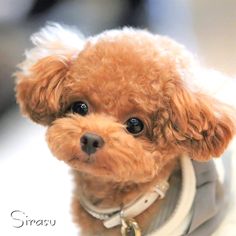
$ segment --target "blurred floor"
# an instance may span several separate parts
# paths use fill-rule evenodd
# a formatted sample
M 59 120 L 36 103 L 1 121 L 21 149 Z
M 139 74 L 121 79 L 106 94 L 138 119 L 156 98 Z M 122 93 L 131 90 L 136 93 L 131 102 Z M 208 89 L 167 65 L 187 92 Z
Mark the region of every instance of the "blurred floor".
M 0 199 L 0 235 L 21 236 L 43 236 L 41 235 L 50 236 L 54 235 L 63 236 L 68 235 L 75 236 L 77 231 L 76 227 L 72 224 L 72 220 L 70 212 L 70 205 L 73 187 L 71 179 L 72 177 L 69 173 L 69 169 L 64 163 L 60 162 L 53 157 L 49 151 L 44 138 L 45 129 L 33 124 L 25 119 L 21 118 L 17 109 L 13 109 L 4 116 L 1 120 L 1 130 L 0 134 L 1 142 L 0 151 L 1 155 L 0 166 L 0 186 L 1 190 Z M 22 216 L 18 218 L 23 220 L 42 219 L 49 219 L 56 220 L 56 225 L 52 227 L 48 226 L 27 226 L 25 225 L 20 228 L 15 228 L 12 226 L 19 226 L 20 222 L 11 218 L 11 211 L 20 210 L 26 214 L 28 218 Z

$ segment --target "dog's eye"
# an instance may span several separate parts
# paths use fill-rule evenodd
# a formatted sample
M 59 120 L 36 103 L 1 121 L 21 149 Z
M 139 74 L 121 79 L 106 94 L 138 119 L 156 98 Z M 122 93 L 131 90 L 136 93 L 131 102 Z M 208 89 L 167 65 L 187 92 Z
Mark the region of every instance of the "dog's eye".
M 144 128 L 144 124 L 143 123 L 140 119 L 134 117 L 129 119 L 126 122 L 126 128 L 128 131 L 129 132 L 136 135 L 142 132 Z
M 88 112 L 88 105 L 85 103 L 81 101 L 76 101 L 78 102 L 74 102 L 71 106 L 70 110 L 74 113 L 80 114 L 81 116 L 85 116 Z

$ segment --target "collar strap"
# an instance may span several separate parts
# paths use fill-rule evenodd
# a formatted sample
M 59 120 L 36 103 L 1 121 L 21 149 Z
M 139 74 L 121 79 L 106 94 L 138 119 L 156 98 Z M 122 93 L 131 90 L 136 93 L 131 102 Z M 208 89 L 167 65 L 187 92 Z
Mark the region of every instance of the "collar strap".
M 120 208 L 116 208 L 104 209 L 98 208 L 94 206 L 86 199 L 81 195 L 80 198 L 80 202 L 82 206 L 89 214 L 98 219 L 103 221 L 104 226 L 107 228 L 111 228 L 121 224 L 121 210 L 122 210 L 122 217 L 126 217 L 133 218 L 139 215 L 143 212 L 159 198 L 160 199 L 164 198 L 167 190 L 168 190 L 169 186 L 169 185 L 166 181 L 162 181 L 164 182 L 158 184 L 149 192 L 145 194 L 139 198 L 134 202 L 126 205 L 121 209 Z
M 187 229 L 192 218 L 192 207 L 194 200 L 196 192 L 196 178 L 193 166 L 190 157 L 186 156 L 182 156 L 180 159 L 180 163 L 182 175 L 182 183 L 180 195 L 174 210 L 170 217 L 166 220 L 166 222 L 152 233 L 151 232 L 150 236 L 163 235 L 167 236 L 178 235 L 184 235 Z

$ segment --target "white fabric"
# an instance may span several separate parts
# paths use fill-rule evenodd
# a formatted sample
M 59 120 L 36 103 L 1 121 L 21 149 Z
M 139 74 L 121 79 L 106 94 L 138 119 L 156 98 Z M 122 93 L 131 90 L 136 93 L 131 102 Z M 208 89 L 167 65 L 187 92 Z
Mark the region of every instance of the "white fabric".
M 217 172 L 220 183 L 223 184 L 225 179 L 225 170 L 223 164 L 223 162 L 221 158 L 219 160 L 219 158 L 217 159 L 213 159 Z

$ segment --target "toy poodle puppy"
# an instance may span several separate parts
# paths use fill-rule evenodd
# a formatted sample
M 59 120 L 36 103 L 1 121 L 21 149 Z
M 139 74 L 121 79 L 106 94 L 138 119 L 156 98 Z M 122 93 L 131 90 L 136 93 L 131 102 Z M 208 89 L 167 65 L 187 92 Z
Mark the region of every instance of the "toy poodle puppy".
M 169 38 L 152 34 L 146 31 L 129 28 L 106 31 L 98 36 L 85 38 L 74 30 L 52 23 L 31 37 L 35 47 L 27 52 L 25 61 L 19 65 L 20 70 L 16 73 L 17 81 L 16 89 L 17 97 L 22 113 L 37 123 L 48 126 L 46 137 L 49 147 L 54 155 L 72 168 L 76 184 L 72 206 L 74 219 L 80 226 L 82 235 L 95 236 L 136 235 L 158 235 L 162 236 L 175 235 L 210 235 L 219 223 L 213 223 L 219 211 L 213 209 L 208 215 L 204 208 L 213 204 L 213 198 L 217 209 L 223 206 L 223 185 L 217 177 L 215 165 L 211 159 L 222 155 L 235 133 L 234 112 L 231 108 L 205 93 L 196 86 L 201 68 L 185 48 Z M 198 212 L 201 207 L 203 212 Z

